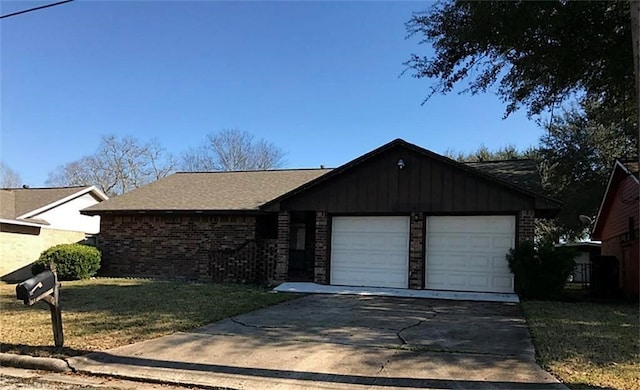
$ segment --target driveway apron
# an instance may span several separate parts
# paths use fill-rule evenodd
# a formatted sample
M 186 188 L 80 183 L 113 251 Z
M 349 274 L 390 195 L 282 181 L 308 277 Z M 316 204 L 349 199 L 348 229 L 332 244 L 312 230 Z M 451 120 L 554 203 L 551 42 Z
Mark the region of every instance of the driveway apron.
M 521 316 L 518 304 L 401 298 L 334 295 L 311 295 L 211 324 L 188 333 L 179 333 L 106 351 L 69 359 L 70 364 L 76 371 L 134 379 L 227 389 L 430 389 L 533 389 L 566 388 L 535 363 L 534 354 L 525 320 Z

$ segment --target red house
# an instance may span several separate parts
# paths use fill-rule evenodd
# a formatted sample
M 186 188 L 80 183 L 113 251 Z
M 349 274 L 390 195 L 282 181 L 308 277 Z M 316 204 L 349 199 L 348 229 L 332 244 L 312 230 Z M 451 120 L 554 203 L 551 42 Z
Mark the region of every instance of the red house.
M 639 202 L 640 186 L 638 176 L 638 161 L 628 162 L 616 161 L 613 168 L 598 214 L 592 233 L 592 239 L 602 241 L 601 255 L 614 256 L 619 260 L 620 289 L 627 298 L 639 297 L 640 252 L 638 227 L 639 229 L 640 209 Z

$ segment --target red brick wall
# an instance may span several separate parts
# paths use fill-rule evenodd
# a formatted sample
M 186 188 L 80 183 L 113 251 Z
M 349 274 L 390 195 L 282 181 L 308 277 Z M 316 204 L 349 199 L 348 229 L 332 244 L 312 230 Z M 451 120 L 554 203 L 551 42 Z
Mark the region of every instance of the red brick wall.
M 278 222 L 277 255 L 275 269 L 275 280 L 281 281 L 285 281 L 288 276 L 289 254 L 290 226 L 290 222 L 291 218 L 289 212 L 283 211 L 278 214 Z
M 535 210 L 522 210 L 518 215 L 517 220 L 518 225 L 517 227 L 518 235 L 517 244 L 525 241 L 533 241 L 535 233 Z
M 425 232 L 424 225 L 424 217 L 423 213 L 412 213 L 410 225 L 410 234 L 409 269 L 409 289 L 423 289 L 424 260 L 424 236 Z
M 327 274 L 328 244 L 328 217 L 326 212 L 318 211 L 316 215 L 315 242 L 315 261 L 314 280 L 316 283 L 327 284 L 328 282 Z
M 101 229 L 99 244 L 103 257 L 101 273 L 113 276 L 138 276 L 167 278 L 208 279 L 246 281 L 269 277 L 265 273 L 273 272 L 274 250 L 275 243 L 266 243 L 262 242 L 255 246 L 255 252 L 260 255 L 249 256 L 252 250 L 238 251 L 234 256 L 224 258 L 224 264 L 218 259 L 218 264 L 211 262 L 213 252 L 226 250 L 230 253 L 247 242 L 255 239 L 255 218 L 250 216 L 164 215 L 143 215 L 121 216 L 106 215 L 101 217 Z

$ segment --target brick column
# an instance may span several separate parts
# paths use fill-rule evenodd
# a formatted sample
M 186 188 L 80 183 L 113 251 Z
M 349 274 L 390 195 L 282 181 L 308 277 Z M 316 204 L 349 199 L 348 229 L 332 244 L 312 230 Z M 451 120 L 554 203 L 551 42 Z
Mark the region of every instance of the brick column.
M 328 239 L 328 217 L 326 212 L 321 211 L 317 211 L 316 214 L 315 239 L 315 258 L 314 281 L 320 284 L 327 284 L 328 280 L 327 275 L 327 266 L 328 256 L 327 252 L 328 246 L 327 247 Z
M 521 210 L 518 216 L 518 243 L 521 243 L 525 241 L 533 241 L 535 233 L 535 214 L 534 210 Z
M 409 255 L 409 289 L 422 289 L 423 287 L 422 283 L 424 271 L 424 254 L 423 250 L 424 246 L 424 216 L 421 212 L 411 213 L 410 230 Z
M 289 248 L 290 232 L 290 215 L 288 211 L 281 211 L 278 215 L 278 233 L 275 270 L 275 280 L 281 281 L 285 281 L 288 276 Z

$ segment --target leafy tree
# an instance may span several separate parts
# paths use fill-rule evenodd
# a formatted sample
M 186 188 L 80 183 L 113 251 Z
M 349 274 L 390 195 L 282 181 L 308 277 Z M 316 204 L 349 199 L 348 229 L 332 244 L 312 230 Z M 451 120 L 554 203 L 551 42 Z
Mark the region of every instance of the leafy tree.
M 574 98 L 581 102 L 590 101 L 598 102 L 603 112 L 615 112 L 622 107 L 635 114 L 638 110 L 635 102 L 631 23 L 629 1 L 583 1 L 567 0 L 545 1 L 458 1 L 449 0 L 435 5 L 429 11 L 415 14 L 405 25 L 410 36 L 420 36 L 422 44 L 432 44 L 434 55 L 413 54 L 405 64 L 414 77 L 436 79 L 426 99 L 437 93 L 449 93 L 463 81 L 467 81 L 465 92 L 475 93 L 485 92 L 497 84 L 497 94 L 507 104 L 505 117 L 524 105 L 530 116 L 538 115 Z
M 462 162 L 480 162 L 485 161 L 508 160 L 533 158 L 535 154 L 535 149 L 530 148 L 522 152 L 518 150 L 514 145 L 510 144 L 498 149 L 494 151 L 491 150 L 483 144 L 476 151 L 465 153 L 460 151 L 450 150 L 445 151 L 444 155 L 452 159 Z
M 22 181 L 19 174 L 9 166 L 4 163 L 5 162 L 0 161 L 0 188 L 15 188 L 20 186 Z
M 562 236 L 569 239 L 580 238 L 585 234 L 585 227 L 577 217 L 582 214 L 590 216 L 596 215 L 607 184 L 613 161 L 617 159 L 638 159 L 638 140 L 636 136 L 628 133 L 624 122 L 605 119 L 598 103 L 587 103 L 583 109 L 574 108 L 565 112 L 546 125 L 546 134 L 541 137 L 537 160 L 545 188 L 551 196 L 563 201 L 564 205 L 554 225 L 546 225 L 546 234 L 556 238 Z
M 285 153 L 273 144 L 262 139 L 256 140 L 249 132 L 231 129 L 208 135 L 204 144 L 196 148 L 192 148 L 183 154 L 181 168 L 186 171 L 227 171 L 250 170 L 261 170 L 283 167 Z
M 536 233 L 539 238 L 556 242 L 562 237 L 570 241 L 588 236 L 588 227 L 580 222 L 578 215 L 596 215 L 606 187 L 613 161 L 617 159 L 638 159 L 638 140 L 634 134 L 629 134 L 625 122 L 617 118 L 624 118 L 625 114 L 620 113 L 616 119 L 608 118 L 599 108 L 598 103 L 589 103 L 584 107 L 575 107 L 566 111 L 545 125 L 545 133 L 536 147 L 519 152 L 512 144 L 491 152 L 484 144 L 474 152 L 466 153 L 447 151 L 444 155 L 462 162 L 496 160 L 518 158 L 529 158 L 535 161 L 542 180 L 542 184 L 546 194 L 563 202 L 563 208 L 554 220 L 538 220 L 536 224 Z M 632 117 L 627 117 L 626 121 L 633 121 Z
M 121 194 L 150 182 L 167 176 L 173 172 L 175 167 L 174 158 L 155 140 L 144 144 L 132 137 L 125 137 L 119 138 L 113 135 L 103 136 L 98 148 L 94 154 L 81 157 L 79 160 L 73 161 L 57 167 L 54 171 L 50 172 L 46 184 L 56 186 L 95 185 L 108 195 L 112 196 Z

